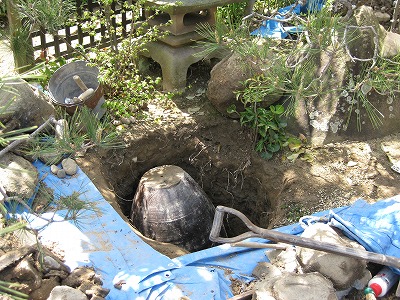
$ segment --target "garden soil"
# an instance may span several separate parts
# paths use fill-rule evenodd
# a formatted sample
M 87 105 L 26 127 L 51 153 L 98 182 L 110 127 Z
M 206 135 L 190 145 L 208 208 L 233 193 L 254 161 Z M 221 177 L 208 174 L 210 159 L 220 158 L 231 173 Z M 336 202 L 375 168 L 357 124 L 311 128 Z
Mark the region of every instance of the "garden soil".
M 117 127 L 124 137 L 127 147 L 123 149 L 109 150 L 93 150 L 77 160 L 81 167 L 88 175 L 104 196 L 108 200 L 124 215 L 129 217 L 130 205 L 141 177 L 147 170 L 160 165 L 171 164 L 178 165 L 190 174 L 201 186 L 215 205 L 224 205 L 243 211 L 256 225 L 266 228 L 273 228 L 295 222 L 301 217 L 315 212 L 352 204 L 356 200 L 360 198 L 373 202 L 396 195 L 400 192 L 400 174 L 391 168 L 400 158 L 400 133 L 396 132 L 389 136 L 363 141 L 347 141 L 315 147 L 305 145 L 302 149 L 303 153 L 293 161 L 287 158 L 292 153 L 282 152 L 270 160 L 264 160 L 254 150 L 255 140 L 254 133 L 249 129 L 241 126 L 238 120 L 230 119 L 219 114 L 206 98 L 205 91 L 211 66 L 206 63 L 199 63 L 189 70 L 188 87 L 185 92 L 169 101 L 161 102 L 154 101 L 148 108 L 149 117 L 145 120 L 138 120 L 132 124 L 122 124 Z M 240 234 L 245 228 L 233 219 L 227 228 L 233 234 Z

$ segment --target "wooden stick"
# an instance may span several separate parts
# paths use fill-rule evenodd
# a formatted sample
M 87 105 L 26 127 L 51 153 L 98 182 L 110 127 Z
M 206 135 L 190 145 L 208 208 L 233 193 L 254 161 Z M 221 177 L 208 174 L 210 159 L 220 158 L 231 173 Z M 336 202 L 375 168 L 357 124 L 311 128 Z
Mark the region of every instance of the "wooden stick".
M 80 87 L 83 92 L 84 92 L 89 89 L 88 88 L 84 82 L 82 80 L 79 75 L 75 75 L 74 74 L 73 79 L 78 86 Z

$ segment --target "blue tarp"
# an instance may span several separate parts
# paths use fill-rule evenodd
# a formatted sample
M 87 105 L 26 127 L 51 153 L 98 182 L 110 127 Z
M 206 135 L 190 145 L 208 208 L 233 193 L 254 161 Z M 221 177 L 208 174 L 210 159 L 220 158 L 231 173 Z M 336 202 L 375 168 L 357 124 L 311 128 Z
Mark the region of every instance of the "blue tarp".
M 232 247 L 226 244 L 171 259 L 156 251 L 138 237 L 131 228 L 102 196 L 87 176 L 79 169 L 75 176 L 59 179 L 50 173 L 50 168 L 37 161 L 35 164 L 41 175 L 48 174 L 44 181 L 47 186 L 53 189 L 56 196 L 66 196 L 78 191 L 80 198 L 96 205 L 97 210 L 84 212 L 80 217 L 81 222 L 78 227 L 72 222 L 53 222 L 40 232 L 40 239 L 44 245 L 51 245 L 53 250 L 63 252 L 66 264 L 72 269 L 81 266 L 92 266 L 104 282 L 103 287 L 110 289 L 108 300 L 130 299 L 167 299 L 176 300 L 185 295 L 193 300 L 200 299 L 226 299 L 233 296 L 231 288 L 231 279 L 237 279 L 246 282 L 253 280 L 251 273 L 258 262 L 267 261 L 264 249 L 253 249 Z M 360 242 L 369 250 L 400 257 L 399 240 L 400 197 L 397 196 L 371 205 L 360 199 L 351 207 L 339 208 L 332 212 L 323 212 L 314 215 L 330 217 L 330 222 Z M 291 234 L 300 234 L 303 230 L 299 223 L 276 230 Z M 46 223 L 42 220 L 26 213 L 25 216 L 30 219 L 34 228 L 40 228 Z M 61 221 L 66 212 L 60 211 L 55 214 L 47 213 L 43 217 L 52 218 L 56 221 Z M 121 289 L 114 288 L 114 284 L 122 280 L 126 280 Z M 262 239 L 250 239 L 254 241 L 266 242 Z
M 362 245 L 369 251 L 397 257 L 400 257 L 400 198 L 399 196 L 388 199 L 379 201 L 373 204 L 369 204 L 363 200 L 358 200 L 351 206 L 343 209 L 338 213 L 331 212 L 329 218 L 329 224 L 342 230 L 346 236 L 355 240 Z M 397 273 L 400 274 L 400 269 L 391 268 Z
M 292 33 L 301 32 L 302 30 L 301 26 L 284 26 L 283 22 L 272 20 L 265 20 L 259 28 L 250 33 L 252 35 L 266 37 L 270 38 L 283 39 L 287 37 L 288 33 Z M 290 15 L 286 15 L 293 7 L 292 13 L 298 15 L 309 12 L 319 11 L 323 6 L 326 0 L 310 0 L 303 5 L 299 4 L 295 5 L 293 4 L 289 6 L 282 8 L 278 9 L 278 15 L 273 17 L 278 20 L 283 20 L 287 19 Z

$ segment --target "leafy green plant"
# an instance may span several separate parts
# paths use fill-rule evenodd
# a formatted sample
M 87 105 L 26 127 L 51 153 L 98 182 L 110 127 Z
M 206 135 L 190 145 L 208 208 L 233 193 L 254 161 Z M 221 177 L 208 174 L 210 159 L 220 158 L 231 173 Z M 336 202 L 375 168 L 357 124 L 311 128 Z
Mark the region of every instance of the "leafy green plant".
M 18 21 L 21 25 L 11 33 L 12 38 L 25 43 L 20 48 L 12 47 L 14 53 L 18 53 L 19 50 L 27 53 L 29 57 L 33 56 L 33 51 L 30 39 L 26 38 L 28 36 L 33 32 L 38 30 L 45 34 L 50 34 L 62 41 L 66 45 L 68 49 L 77 53 L 87 59 L 85 53 L 78 47 L 73 47 L 63 35 L 59 34 L 59 30 L 63 28 L 67 24 L 72 24 L 76 19 L 76 8 L 74 0 L 20 0 L 13 4 L 13 8 L 18 16 Z M 27 65 L 33 64 L 33 57 L 31 61 L 27 61 Z M 47 49 L 42 49 L 42 53 L 46 53 Z
M 15 29 L 12 35 L 6 35 L 9 41 L 10 48 L 13 53 L 15 61 L 20 62 L 19 67 L 25 70 L 25 67 L 31 63 L 30 59 L 32 55 L 33 51 L 33 47 L 29 39 L 30 31 L 25 27 L 20 27 Z
M 254 108 L 250 107 L 245 108 L 245 111 L 240 114 L 240 121 L 242 125 L 247 125 L 252 128 L 256 129 L 259 139 L 254 150 L 261 153 L 262 157 L 266 159 L 272 158 L 273 154 L 279 151 L 286 142 L 287 139 L 285 131 L 287 124 L 281 117 L 284 112 L 284 107 L 280 105 L 275 106 L 271 105 L 268 110 L 261 107 Z
M 57 70 L 68 62 L 66 60 L 64 57 L 59 57 L 52 60 L 45 61 L 41 63 L 36 65 L 35 69 L 39 70 L 37 72 L 39 75 L 39 82 L 43 89 L 47 89 L 48 83 L 50 79 Z
M 148 102 L 158 98 L 163 98 L 162 94 L 157 92 L 157 88 L 162 80 L 158 77 L 147 75 L 141 70 L 142 62 L 142 56 L 146 54 L 148 43 L 161 39 L 168 33 L 159 29 L 162 26 L 166 26 L 170 22 L 160 25 L 150 26 L 148 21 L 156 16 L 159 11 L 155 9 L 155 14 L 144 21 L 142 19 L 142 9 L 144 1 L 141 0 L 129 5 L 128 1 L 123 2 L 123 9 L 132 13 L 132 18 L 129 31 L 123 36 L 124 31 L 121 24 L 116 23 L 117 27 L 115 29 L 111 23 L 110 18 L 113 20 L 117 19 L 110 7 L 111 3 L 110 1 L 103 0 L 99 11 L 93 12 L 85 12 L 82 22 L 86 22 L 88 25 L 85 30 L 91 34 L 95 34 L 96 27 L 89 24 L 101 24 L 106 27 L 106 31 L 102 38 L 103 40 L 110 41 L 111 47 L 96 49 L 92 49 L 95 57 L 91 62 L 99 68 L 99 81 L 103 84 L 106 98 L 106 106 L 115 117 L 128 117 L 141 111 L 146 106 Z M 96 23 L 87 21 L 92 19 L 96 19 Z M 117 46 L 116 41 L 120 41 Z
M 15 78 L 20 78 L 25 80 L 31 83 L 39 83 L 44 90 L 48 89 L 48 82 L 55 72 L 58 69 L 67 63 L 67 61 L 64 57 L 60 57 L 54 59 L 42 61 L 43 62 L 38 63 L 32 67 L 27 69 L 26 71 Z
M 238 113 L 240 116 L 240 123 L 255 130 L 256 136 L 257 138 L 255 148 L 256 151 L 261 153 L 261 156 L 265 159 L 270 159 L 279 151 L 287 147 L 288 147 L 292 150 L 298 149 L 301 144 L 300 140 L 294 137 L 289 136 L 286 131 L 287 123 L 284 114 L 284 107 L 281 105 L 271 105 L 267 108 L 260 107 L 257 102 L 254 102 L 250 105 L 246 105 L 244 111 Z M 232 107 L 227 111 L 231 113 L 236 111 L 236 107 Z

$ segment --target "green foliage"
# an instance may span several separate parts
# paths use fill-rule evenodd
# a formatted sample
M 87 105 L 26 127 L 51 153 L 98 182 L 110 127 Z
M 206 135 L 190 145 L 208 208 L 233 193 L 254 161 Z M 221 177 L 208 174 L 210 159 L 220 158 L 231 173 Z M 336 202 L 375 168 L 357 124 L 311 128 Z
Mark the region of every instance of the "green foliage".
M 231 26 L 238 27 L 241 25 L 243 17 L 245 17 L 244 12 L 245 14 L 245 9 L 247 5 L 247 1 L 243 1 L 238 3 L 233 3 L 218 7 L 217 10 L 217 16 L 218 20 L 222 21 Z
M 17 3 L 17 8 L 22 20 L 22 24 L 31 32 L 36 29 L 44 29 L 53 34 L 57 32 L 57 30 L 61 29 L 63 25 L 67 23 L 70 19 L 75 10 L 75 0 L 19 0 Z
M 31 43 L 29 38 L 30 32 L 26 27 L 19 27 L 21 28 L 16 28 L 14 33 L 12 35 L 8 36 L 9 42 L 10 40 L 10 48 L 13 52 L 15 61 L 25 61 L 33 52 L 33 47 Z
M 66 60 L 64 57 L 60 57 L 53 60 L 46 61 L 42 63 L 42 67 L 39 72 L 40 75 L 42 75 L 42 79 L 39 82 L 43 88 L 43 89 L 47 89 L 47 86 L 50 79 L 57 70 L 68 62 Z
M 107 108 L 117 117 L 129 116 L 145 107 L 147 103 L 155 98 L 161 97 L 161 94 L 157 95 L 156 89 L 162 79 L 144 75 L 141 69 L 141 56 L 147 51 L 146 47 L 149 43 L 161 38 L 167 34 L 167 33 L 160 30 L 160 26 L 150 26 L 147 21 L 140 21 L 141 15 L 141 5 L 144 1 L 139 1 L 132 5 L 126 5 L 124 9 L 132 11 L 132 29 L 117 47 L 105 48 L 98 50 L 94 49 L 96 56 L 94 63 L 100 69 L 99 80 L 104 86 L 107 101 L 106 104 Z M 121 32 L 117 28 L 117 33 Z
M 22 78 L 29 82 L 37 82 L 41 85 L 43 89 L 48 89 L 48 83 L 50 79 L 57 70 L 68 62 L 66 60 L 64 57 L 60 57 L 50 60 L 44 61 L 35 65 L 34 67 L 29 70 L 24 74 L 22 74 Z
M 240 116 L 240 123 L 253 129 L 254 129 L 257 137 L 255 149 L 256 151 L 261 153 L 261 156 L 265 159 L 270 159 L 278 152 L 284 148 L 290 147 L 288 148 L 293 151 L 298 149 L 295 145 L 301 145 L 301 142 L 297 138 L 289 136 L 286 131 L 287 124 L 286 119 L 284 116 L 284 107 L 281 105 L 270 105 L 268 109 L 259 106 L 260 101 L 257 99 L 252 102 L 246 101 L 244 111 L 238 113 Z M 236 107 L 230 107 L 228 111 L 229 113 L 236 112 Z
M 286 142 L 287 140 L 285 129 L 287 125 L 286 121 L 282 117 L 284 110 L 283 106 L 279 105 L 275 106 L 271 105 L 268 110 L 261 107 L 251 108 L 253 107 L 246 107 L 245 111 L 240 113 L 240 121 L 242 125 L 246 125 L 256 130 L 259 137 L 259 139 L 256 144 L 255 150 L 261 153 L 262 157 L 266 159 L 272 158 L 273 154 L 279 151 Z
M 7 14 L 7 4 L 6 0 L 0 0 L 0 17 L 2 16 L 6 16 Z
M 269 1 L 263 0 L 258 0 L 260 1 L 255 1 L 254 6 L 254 10 L 260 13 L 267 11 L 277 10 L 277 9 L 291 5 L 294 3 L 292 0 L 267 0 Z
M 357 30 L 345 36 L 347 23 L 342 17 L 334 14 L 328 2 L 321 11 L 297 16 L 291 20 L 301 30 L 290 39 L 283 40 L 265 39 L 249 36 L 250 24 L 235 27 L 227 22 L 218 21 L 214 28 L 201 27 L 198 32 L 210 42 L 210 50 L 212 45 L 227 49 L 240 55 L 243 59 L 243 68 L 251 64 L 259 66 L 258 75 L 253 74 L 245 83 L 245 89 L 239 92 L 241 100 L 245 105 L 255 102 L 260 102 L 272 96 L 281 95 L 285 98 L 285 115 L 293 115 L 299 105 L 306 107 L 312 106 L 315 100 L 326 99 L 326 106 L 330 107 L 329 95 L 338 95 L 330 99 L 336 100 L 339 96 L 343 102 L 344 112 L 347 123 L 343 125 L 343 130 L 347 128 L 351 117 L 355 117 L 358 131 L 364 122 L 361 116 L 366 115 L 374 128 L 378 128 L 383 123 L 383 115 L 372 105 L 370 97 L 377 93 L 387 95 L 390 103 L 394 99 L 393 94 L 400 90 L 400 60 L 399 56 L 390 60 L 372 56 L 370 61 L 345 64 L 343 72 L 348 86 L 338 85 L 343 79 L 335 78 L 336 74 L 333 66 L 338 62 L 343 62 L 346 58 L 348 44 L 361 37 Z
M 0 229 L 0 236 L 19 230 L 23 229 L 26 227 L 27 223 L 22 221 L 15 223 Z M 7 212 L 5 206 L 2 204 L 0 204 L 1 210 L 5 215 Z
M 162 79 L 144 75 L 140 72 L 139 61 L 139 52 L 145 48 L 145 42 L 146 36 L 139 41 L 135 39 L 123 41 L 120 49 L 118 53 L 114 53 L 106 50 L 97 52 L 96 64 L 100 70 L 99 81 L 105 86 L 106 102 L 106 107 L 117 117 L 129 116 L 138 111 L 150 101 L 156 97 L 156 88 Z

